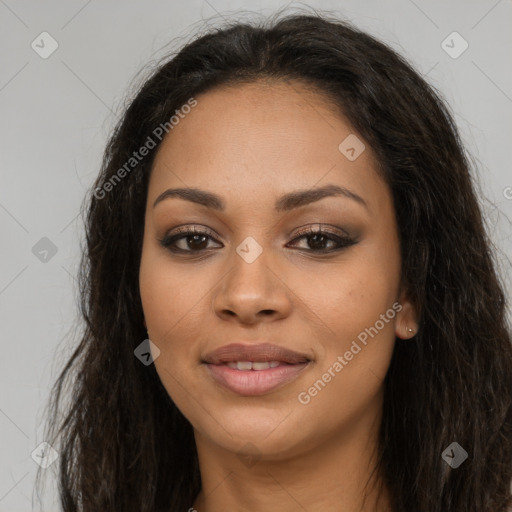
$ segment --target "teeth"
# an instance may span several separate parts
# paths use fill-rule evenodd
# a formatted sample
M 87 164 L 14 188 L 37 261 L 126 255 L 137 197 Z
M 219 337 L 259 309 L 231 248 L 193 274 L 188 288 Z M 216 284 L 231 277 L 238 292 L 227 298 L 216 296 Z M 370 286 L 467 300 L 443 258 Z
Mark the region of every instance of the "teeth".
M 277 367 L 280 363 L 279 361 L 263 362 L 240 361 L 234 362 L 228 362 L 226 363 L 229 368 L 245 371 L 252 370 L 264 370 Z
M 270 363 L 268 362 L 253 362 L 252 365 L 252 369 L 255 370 L 265 370 L 270 368 Z

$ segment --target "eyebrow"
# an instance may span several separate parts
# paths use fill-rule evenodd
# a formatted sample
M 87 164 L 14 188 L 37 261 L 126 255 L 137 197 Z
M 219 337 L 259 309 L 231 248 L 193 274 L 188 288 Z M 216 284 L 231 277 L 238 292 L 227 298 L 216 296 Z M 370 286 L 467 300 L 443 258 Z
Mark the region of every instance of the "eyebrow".
M 312 189 L 300 190 L 285 194 L 276 201 L 275 206 L 276 211 L 281 212 L 288 211 L 320 200 L 326 197 L 336 196 L 340 195 L 353 200 L 368 209 L 368 205 L 362 197 L 346 188 L 336 185 L 331 184 L 320 188 Z M 225 205 L 221 197 L 213 193 L 195 188 L 174 188 L 166 190 L 157 197 L 153 204 L 153 208 L 164 199 L 176 197 L 213 209 L 221 211 L 225 211 Z

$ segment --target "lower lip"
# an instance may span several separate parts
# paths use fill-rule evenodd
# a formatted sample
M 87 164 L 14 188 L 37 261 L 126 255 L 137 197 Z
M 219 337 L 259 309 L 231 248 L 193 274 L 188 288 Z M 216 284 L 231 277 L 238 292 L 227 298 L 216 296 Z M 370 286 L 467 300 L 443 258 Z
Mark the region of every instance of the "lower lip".
M 265 394 L 283 386 L 293 380 L 308 366 L 309 362 L 307 363 L 293 364 L 280 366 L 263 370 L 241 370 L 233 369 L 224 364 L 220 365 L 206 364 L 210 374 L 215 381 L 231 391 L 240 395 L 249 396 L 255 396 Z

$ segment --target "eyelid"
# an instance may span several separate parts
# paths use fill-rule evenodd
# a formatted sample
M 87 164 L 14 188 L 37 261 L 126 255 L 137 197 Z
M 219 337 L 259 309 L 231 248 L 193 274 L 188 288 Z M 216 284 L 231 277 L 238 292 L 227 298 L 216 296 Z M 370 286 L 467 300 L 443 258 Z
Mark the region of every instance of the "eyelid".
M 195 232 L 199 234 L 206 234 L 211 237 L 216 239 L 217 238 L 221 238 L 214 231 L 206 226 L 202 225 L 194 224 L 187 224 L 180 226 L 176 227 L 166 233 L 165 238 L 172 236 L 177 235 L 181 233 Z
M 299 228 L 298 230 L 293 232 L 293 236 L 297 237 L 303 235 L 308 234 L 313 231 L 321 231 L 325 233 L 331 234 L 342 237 L 351 237 L 350 233 L 343 229 L 339 227 L 332 226 L 328 224 L 322 223 L 312 223 L 314 224 L 309 224 L 303 229 Z
M 351 237 L 350 233 L 342 228 L 323 223 L 306 224 L 305 227 L 300 227 L 296 230 L 288 234 L 288 238 L 293 236 L 295 238 L 308 234 L 312 232 L 319 231 L 343 237 L 344 236 Z M 164 238 L 169 238 L 181 233 L 196 232 L 200 234 L 206 234 L 215 240 L 222 238 L 216 232 L 204 225 L 198 224 L 186 224 L 173 228 L 165 234 Z

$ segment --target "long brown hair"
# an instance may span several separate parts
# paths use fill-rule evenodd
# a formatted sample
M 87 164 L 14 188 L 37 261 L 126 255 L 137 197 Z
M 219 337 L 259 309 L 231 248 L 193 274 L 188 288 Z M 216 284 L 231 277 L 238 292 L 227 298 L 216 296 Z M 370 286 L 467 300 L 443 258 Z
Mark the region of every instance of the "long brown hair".
M 451 114 L 442 97 L 396 52 L 353 26 L 328 15 L 315 13 L 271 17 L 260 23 L 232 22 L 198 37 L 162 63 L 144 84 L 126 109 L 106 147 L 102 169 L 86 199 L 85 242 L 80 270 L 80 307 L 84 322 L 80 342 L 59 376 L 52 393 L 46 439 L 59 453 L 59 494 L 63 512 L 188 511 L 200 489 L 201 481 L 192 427 L 171 400 L 152 365 L 144 366 L 133 353 L 146 337 L 138 285 L 138 278 L 149 173 L 160 141 L 151 153 L 127 171 L 126 162 L 188 100 L 215 87 L 264 79 L 298 80 L 324 93 L 371 146 L 393 195 L 401 246 L 403 280 L 419 313 L 419 333 L 410 341 L 397 340 L 386 380 L 379 462 L 397 512 L 504 512 L 512 503 L 512 349 L 504 293 L 470 172 L 471 168 Z M 454 470 L 441 455 L 455 441 L 468 453 L 468 459 Z M 64 403 L 66 384 L 71 388 L 62 419 L 58 407 Z

